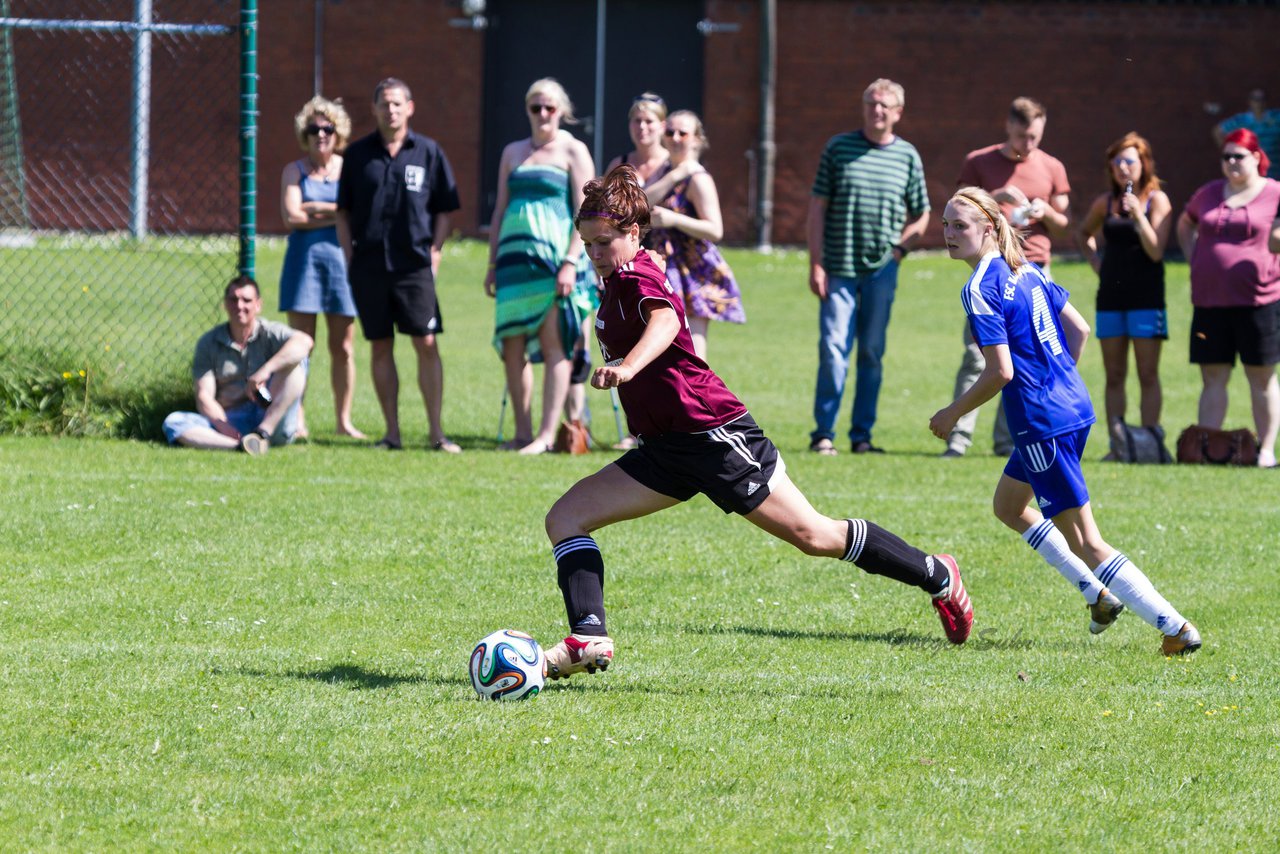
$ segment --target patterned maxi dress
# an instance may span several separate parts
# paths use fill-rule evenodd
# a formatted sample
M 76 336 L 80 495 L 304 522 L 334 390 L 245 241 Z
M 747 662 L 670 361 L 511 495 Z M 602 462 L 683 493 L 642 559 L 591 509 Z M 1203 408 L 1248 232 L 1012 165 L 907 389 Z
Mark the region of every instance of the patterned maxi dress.
M 667 257 L 667 278 L 676 291 L 684 294 L 686 313 L 692 316 L 740 324 L 745 322 L 740 290 L 731 270 L 714 243 L 694 237 L 676 229 L 655 229 L 651 232 L 653 247 Z M 662 205 L 677 213 L 697 218 L 698 213 L 687 196 L 690 178 L 674 186 Z
M 595 277 L 584 251 L 577 260 L 577 279 L 574 290 L 567 298 L 556 299 L 556 275 L 569 245 L 573 227 L 568 171 L 555 166 L 537 164 L 518 166 L 508 177 L 508 205 L 501 223 L 495 272 L 496 310 L 494 346 L 501 354 L 503 338 L 522 334 L 526 341 L 526 354 L 533 361 L 542 360 L 538 331 L 549 308 L 556 304 L 561 339 L 567 357 L 572 357 L 582 322 L 598 305 Z

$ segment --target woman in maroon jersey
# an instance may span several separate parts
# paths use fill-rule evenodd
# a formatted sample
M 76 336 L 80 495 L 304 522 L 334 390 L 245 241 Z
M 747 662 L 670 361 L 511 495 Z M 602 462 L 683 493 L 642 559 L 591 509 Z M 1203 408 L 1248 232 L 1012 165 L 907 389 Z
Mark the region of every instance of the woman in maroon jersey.
M 624 164 L 586 185 L 584 199 L 575 221 L 605 292 L 595 325 L 605 364 L 594 372 L 590 383 L 597 389 L 617 388 L 631 431 L 639 438 L 639 446 L 575 485 L 555 503 L 545 519 L 572 634 L 546 651 L 547 675 L 553 679 L 609 667 L 615 649 L 606 627 L 603 600 L 603 559 L 591 533 L 607 525 L 665 510 L 702 492 L 726 513 L 736 513 L 809 555 L 844 559 L 871 573 L 886 575 L 929 592 L 949 640 L 957 645 L 967 640 L 974 616 L 955 559 L 948 555 L 929 555 L 864 519 L 832 519 L 817 512 L 787 476 L 782 458 L 743 405 L 695 352 L 681 297 L 675 294 L 663 271 L 639 245 L 650 219 L 649 205 L 633 168 Z

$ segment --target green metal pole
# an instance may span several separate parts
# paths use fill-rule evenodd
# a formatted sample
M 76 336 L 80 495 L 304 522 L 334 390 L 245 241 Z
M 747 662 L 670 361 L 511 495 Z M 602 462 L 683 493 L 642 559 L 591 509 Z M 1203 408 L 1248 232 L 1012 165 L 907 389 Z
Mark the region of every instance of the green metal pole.
M 240 172 L 239 181 L 240 211 L 239 234 L 239 272 L 244 275 L 255 276 L 256 201 L 257 193 L 256 181 L 258 116 L 258 29 L 257 0 L 240 0 Z

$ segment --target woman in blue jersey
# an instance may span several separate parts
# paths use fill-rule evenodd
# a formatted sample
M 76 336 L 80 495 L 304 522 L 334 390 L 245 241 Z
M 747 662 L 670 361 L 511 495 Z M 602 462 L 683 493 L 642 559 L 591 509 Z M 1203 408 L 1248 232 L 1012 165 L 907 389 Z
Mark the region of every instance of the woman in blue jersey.
M 525 98 L 531 135 L 504 147 L 498 178 L 498 192 L 490 228 L 490 256 L 484 287 L 487 294 L 497 299 L 494 344 L 504 362 L 508 390 L 515 415 L 515 439 L 508 447 L 529 454 L 550 451 L 569 391 L 575 343 L 581 334 L 582 322 L 594 307 L 595 286 L 572 218 L 581 201 L 583 184 L 594 176 L 594 163 L 585 145 L 559 126 L 574 121 L 572 104 L 560 83 L 545 77 L 532 83 Z M 531 411 L 532 377 L 530 362 L 540 358 L 544 365 L 542 416 L 536 435 L 533 431 Z
M 1093 517 L 1080 460 L 1095 412 L 1076 367 L 1090 328 L 1068 299 L 1069 294 L 1024 257 L 1021 237 L 1007 222 L 993 198 L 980 188 L 968 187 L 957 190 L 946 206 L 943 218 L 944 237 L 950 257 L 964 261 L 973 269 L 961 296 L 975 342 L 981 347 L 987 364 L 975 385 L 930 419 L 930 431 L 945 441 L 959 417 L 1000 393 L 1016 447 L 996 488 L 993 503 L 994 515 L 1016 532 L 1083 594 L 1091 613 L 1090 632 L 1102 632 L 1127 605 L 1163 634 L 1162 653 L 1169 655 L 1193 652 L 1201 646 L 1200 634 L 1157 591 L 1140 569 L 1102 539 Z

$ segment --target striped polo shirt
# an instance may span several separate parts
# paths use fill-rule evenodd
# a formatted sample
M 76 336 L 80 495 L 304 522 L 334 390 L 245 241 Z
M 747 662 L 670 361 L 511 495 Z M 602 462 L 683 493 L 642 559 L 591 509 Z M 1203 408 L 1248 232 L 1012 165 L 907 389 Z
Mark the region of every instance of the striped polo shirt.
M 921 158 L 914 146 L 899 137 L 884 146 L 873 145 L 859 130 L 834 136 L 825 146 L 812 190 L 813 195 L 828 200 L 824 225 L 823 264 L 828 274 L 851 277 L 874 272 L 892 261 L 892 248 L 900 239 L 902 229 L 908 218 L 914 219 L 930 209 Z

